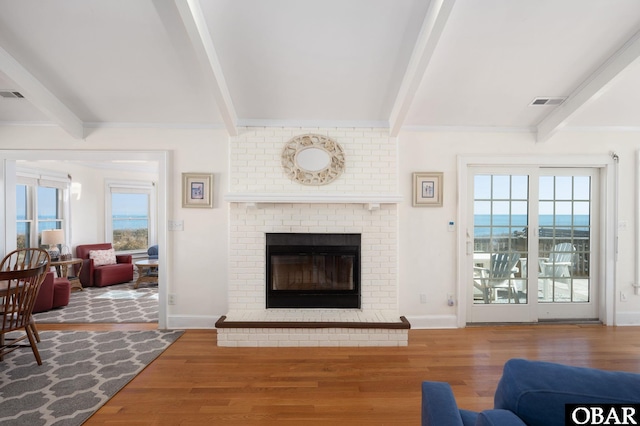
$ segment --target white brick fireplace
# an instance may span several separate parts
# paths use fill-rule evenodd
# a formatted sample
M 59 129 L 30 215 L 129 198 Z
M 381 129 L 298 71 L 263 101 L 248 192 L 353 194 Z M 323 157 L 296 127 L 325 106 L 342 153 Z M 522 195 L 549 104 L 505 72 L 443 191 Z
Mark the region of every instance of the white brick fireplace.
M 407 324 L 398 311 L 397 253 L 398 231 L 397 147 L 395 138 L 390 138 L 386 132 L 373 129 L 358 129 L 246 128 L 230 141 L 230 192 L 226 197 L 230 207 L 229 288 L 229 313 L 218 322 L 218 344 L 222 346 L 398 346 L 407 344 Z M 338 233 L 361 234 L 361 309 L 266 309 L 266 233 Z M 338 141 L 345 153 L 346 163 L 344 173 L 334 182 L 320 186 L 302 185 L 288 178 L 280 165 L 282 149 L 291 138 L 306 133 L 322 134 Z

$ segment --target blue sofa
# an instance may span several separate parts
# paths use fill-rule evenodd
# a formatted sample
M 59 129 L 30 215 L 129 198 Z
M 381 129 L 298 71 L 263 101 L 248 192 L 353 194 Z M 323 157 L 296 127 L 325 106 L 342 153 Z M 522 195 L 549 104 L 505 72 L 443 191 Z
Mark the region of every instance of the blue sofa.
M 569 366 L 553 363 L 520 359 L 510 359 L 504 366 L 503 373 L 494 396 L 494 408 L 480 412 L 458 409 L 451 387 L 445 382 L 422 382 L 422 426 L 482 426 L 486 425 L 505 426 L 515 425 L 532 426 L 565 426 L 565 404 L 588 404 L 592 403 L 613 404 L 640 404 L 640 374 Z

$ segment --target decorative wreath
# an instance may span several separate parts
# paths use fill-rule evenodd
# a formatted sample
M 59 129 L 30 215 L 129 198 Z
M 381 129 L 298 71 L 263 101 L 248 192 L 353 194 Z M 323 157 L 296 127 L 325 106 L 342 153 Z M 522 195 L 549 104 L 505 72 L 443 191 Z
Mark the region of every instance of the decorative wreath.
M 341 146 L 334 140 L 326 136 L 315 134 L 305 134 L 294 137 L 286 143 L 282 153 L 282 165 L 288 177 L 294 181 L 306 185 L 316 185 L 316 186 L 328 184 L 338 178 L 344 170 L 345 164 L 345 155 Z M 327 166 L 320 170 L 309 170 L 302 168 L 297 160 L 298 153 L 311 148 L 318 149 L 324 151 L 328 156 L 329 160 Z

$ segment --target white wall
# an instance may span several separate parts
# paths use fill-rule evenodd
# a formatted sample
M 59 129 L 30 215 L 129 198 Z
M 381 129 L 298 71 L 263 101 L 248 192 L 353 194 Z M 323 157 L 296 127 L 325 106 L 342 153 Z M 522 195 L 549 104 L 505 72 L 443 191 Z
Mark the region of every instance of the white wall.
M 413 327 L 450 326 L 457 311 L 446 304 L 447 293 L 456 293 L 456 235 L 447 231 L 448 221 L 457 219 L 457 156 L 463 154 L 527 154 L 549 156 L 584 154 L 607 154 L 614 150 L 619 156 L 620 202 L 618 212 L 620 220 L 628 226 L 619 236 L 616 275 L 615 321 L 619 324 L 640 324 L 640 297 L 633 294 L 634 269 L 636 261 L 635 246 L 636 151 L 640 148 L 639 133 L 562 133 L 543 144 L 536 144 L 532 135 L 522 133 L 402 132 L 398 139 L 400 192 L 405 201 L 399 206 L 399 313 L 408 317 Z M 184 232 L 169 232 L 170 273 L 167 290 L 177 294 L 177 305 L 169 307 L 170 325 L 177 327 L 212 327 L 214 321 L 227 312 L 227 260 L 229 207 L 222 197 L 228 189 L 228 136 L 224 130 L 148 129 L 97 129 L 84 141 L 71 140 L 63 131 L 53 127 L 0 127 L 0 149 L 62 149 L 87 151 L 94 150 L 165 150 L 171 152 L 169 219 L 184 220 Z M 214 172 L 214 209 L 181 209 L 180 189 L 182 172 Z M 444 206 L 440 208 L 415 208 L 411 206 L 411 173 L 418 171 L 444 171 Z M 626 291 L 627 302 L 619 302 L 619 291 Z M 427 294 L 427 304 L 420 303 L 420 294 Z
M 607 155 L 612 151 L 619 155 L 619 220 L 626 223 L 626 229 L 619 233 L 618 254 L 615 270 L 614 324 L 640 324 L 640 296 L 635 296 L 631 284 L 634 279 L 634 266 L 637 261 L 634 252 L 636 186 L 635 182 L 636 152 L 640 147 L 639 135 L 630 133 L 587 133 L 567 132 L 558 135 L 546 143 L 538 144 L 532 135 L 525 133 L 402 132 L 399 137 L 401 193 L 408 202 L 411 196 L 411 172 L 444 171 L 444 204 L 442 208 L 413 208 L 409 202 L 402 203 L 399 210 L 400 232 L 400 301 L 400 312 L 409 319 L 414 327 L 456 326 L 457 306 L 447 306 L 447 294 L 457 295 L 457 234 L 448 232 L 448 221 L 457 221 L 458 208 L 457 187 L 457 161 L 459 155 L 487 155 L 489 163 L 492 155 L 528 155 L 552 158 L 565 157 L 570 164 L 572 156 L 588 154 Z M 619 291 L 627 293 L 627 302 L 620 302 Z M 427 294 L 427 303 L 421 304 L 419 294 Z M 611 218 L 607 218 L 612 230 L 616 227 Z M 457 232 L 464 232 L 464 229 L 457 228 Z

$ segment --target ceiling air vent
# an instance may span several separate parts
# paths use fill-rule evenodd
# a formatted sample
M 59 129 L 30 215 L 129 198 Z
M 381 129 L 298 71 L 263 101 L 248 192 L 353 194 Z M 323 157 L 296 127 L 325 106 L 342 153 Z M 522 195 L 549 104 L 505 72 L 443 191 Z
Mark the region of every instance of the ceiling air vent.
M 565 101 L 567 97 L 536 97 L 530 104 L 530 106 L 536 106 L 541 105 L 552 106 L 559 105 Z
M 5 98 L 24 98 L 24 97 L 20 92 L 14 91 L 0 90 L 0 97 Z

